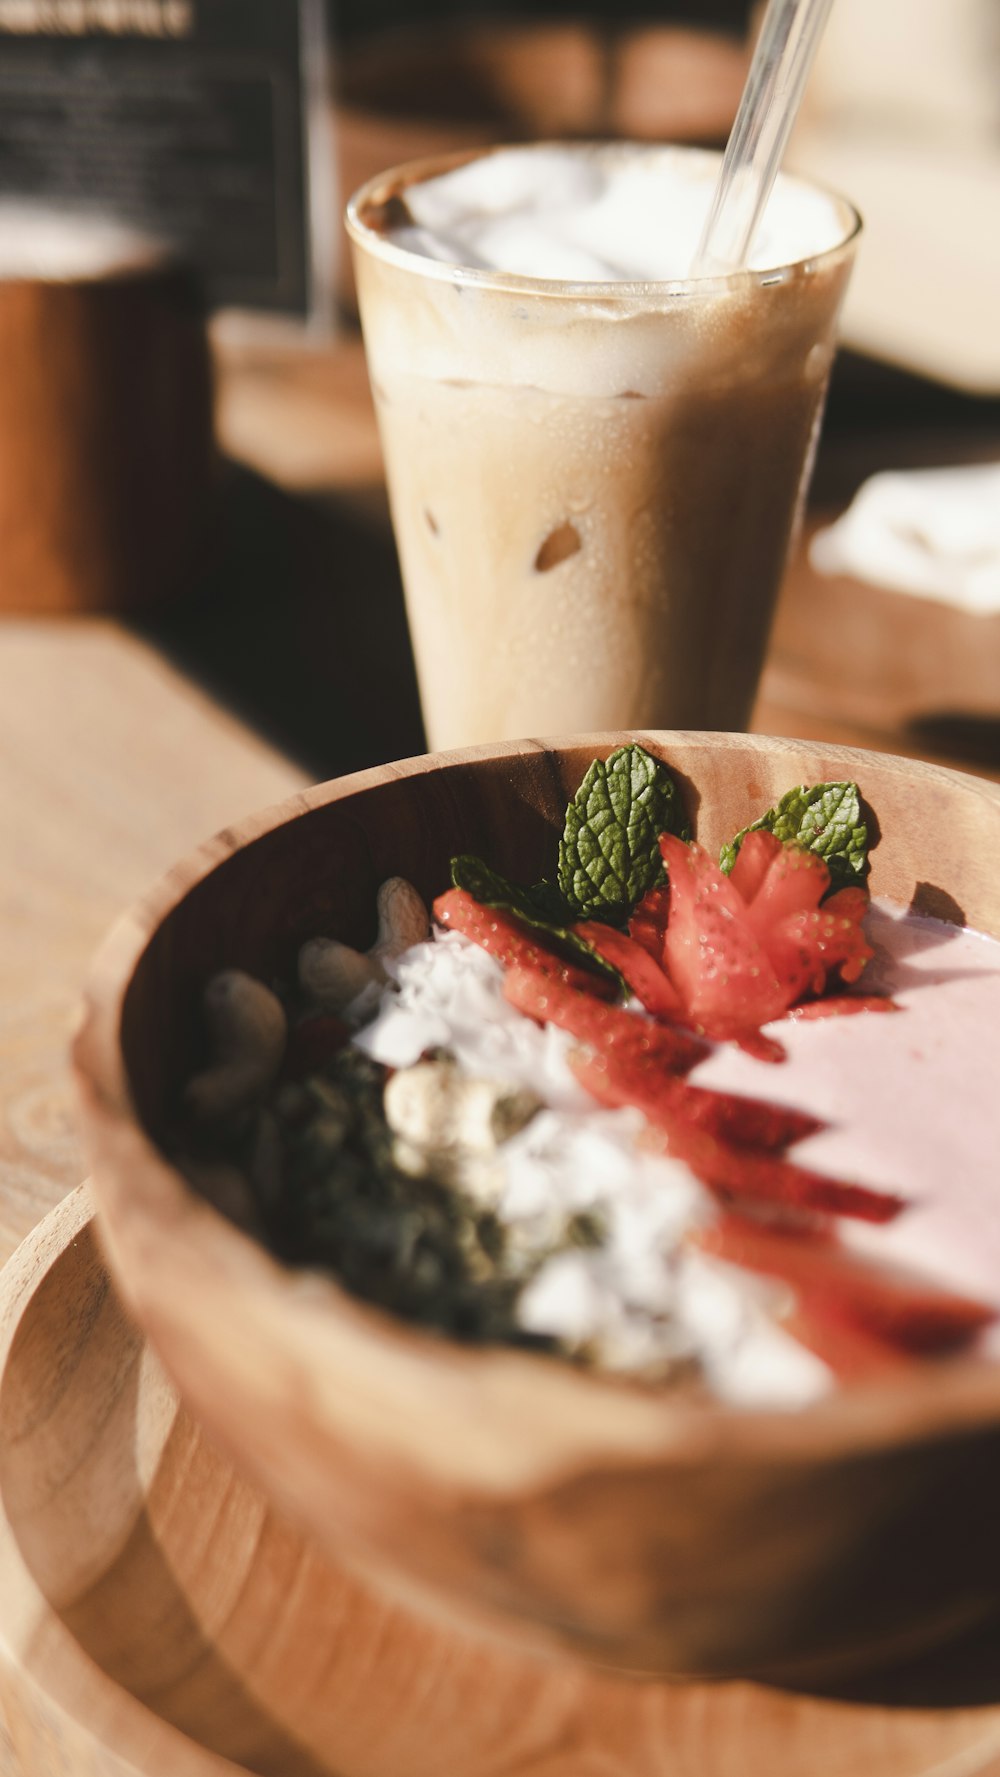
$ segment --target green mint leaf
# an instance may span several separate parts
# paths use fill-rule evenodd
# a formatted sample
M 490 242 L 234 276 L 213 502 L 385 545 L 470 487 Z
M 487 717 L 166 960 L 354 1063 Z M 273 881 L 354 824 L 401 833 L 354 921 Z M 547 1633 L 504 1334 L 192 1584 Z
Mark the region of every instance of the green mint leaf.
M 530 887 L 515 884 L 474 855 L 464 854 L 451 859 L 451 878 L 455 887 L 465 890 L 480 904 L 509 911 L 528 923 L 547 929 L 568 924 L 572 916 L 556 886 L 544 880 Z
M 594 967 L 596 971 L 611 978 L 623 989 L 624 984 L 616 970 L 597 954 L 585 939 L 571 929 L 575 914 L 567 905 L 558 887 L 544 880 L 530 887 L 514 884 L 474 855 L 464 854 L 451 859 L 451 878 L 454 886 L 464 890 L 482 905 L 508 912 L 552 938 L 581 961 Z
M 567 811 L 564 834 L 559 850 L 557 883 L 574 917 L 622 924 L 647 890 L 666 879 L 657 840 L 663 830 L 685 839 L 691 834 L 676 786 L 664 767 L 635 742 L 613 752 L 606 761 L 594 760 Z
M 858 786 L 852 782 L 833 782 L 794 788 L 785 794 L 779 802 L 722 848 L 719 865 L 727 875 L 733 868 L 742 842 L 748 832 L 763 829 L 772 832 L 785 843 L 792 842 L 823 857 L 830 871 L 830 890 L 864 879 L 867 869 L 868 832 L 861 815 Z

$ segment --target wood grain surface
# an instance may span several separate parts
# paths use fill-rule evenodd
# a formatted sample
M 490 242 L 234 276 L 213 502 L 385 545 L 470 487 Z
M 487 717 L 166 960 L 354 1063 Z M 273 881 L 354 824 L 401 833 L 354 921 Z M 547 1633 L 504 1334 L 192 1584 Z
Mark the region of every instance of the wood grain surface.
M 250 808 L 286 795 L 303 780 L 301 773 L 177 674 L 153 651 L 108 620 L 62 624 L 8 619 L 0 625 L 0 1090 L 0 1257 L 5 1259 L 32 1227 L 84 1174 L 70 1097 L 66 1054 L 88 960 L 119 910 L 183 852 Z
M 486 1641 L 462 1638 L 378 1597 L 303 1539 L 252 1491 L 183 1411 L 157 1364 L 119 1308 L 101 1263 L 86 1191 L 69 1198 L 35 1233 L 3 1276 L 0 1294 L 0 1571 L 0 1685 L 25 1777 L 444 1777 L 853 1777 L 991 1777 L 1000 1767 L 1000 1641 L 986 1646 L 993 1684 L 967 1690 L 959 1706 L 941 1707 L 942 1665 L 910 1675 L 910 1687 L 861 1706 L 745 1685 L 683 1687 L 631 1682 L 513 1655 Z

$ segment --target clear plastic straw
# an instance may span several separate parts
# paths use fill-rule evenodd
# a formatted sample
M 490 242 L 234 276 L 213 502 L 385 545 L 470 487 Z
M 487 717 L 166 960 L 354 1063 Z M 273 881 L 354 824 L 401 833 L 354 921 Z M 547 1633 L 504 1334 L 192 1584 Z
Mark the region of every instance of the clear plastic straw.
M 692 276 L 709 276 L 740 269 L 747 263 L 753 238 L 770 194 L 802 97 L 809 72 L 833 0 L 769 0 L 737 115 L 728 142 L 710 213 L 692 268 Z

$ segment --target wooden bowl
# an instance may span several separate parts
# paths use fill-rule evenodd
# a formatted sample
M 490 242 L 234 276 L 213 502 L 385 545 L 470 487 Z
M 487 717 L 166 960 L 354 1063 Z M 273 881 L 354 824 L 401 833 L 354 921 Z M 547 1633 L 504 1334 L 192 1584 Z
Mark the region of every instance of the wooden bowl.
M 953 1651 L 946 1665 L 894 1675 L 891 1693 L 855 1705 L 747 1686 L 644 1683 L 531 1657 L 430 1624 L 363 1586 L 300 1534 L 238 1474 L 182 1407 L 152 1353 L 122 1310 L 102 1262 L 87 1191 L 79 1190 L 34 1231 L 0 1277 L 0 1702 L 23 1777 L 396 1777 L 664 1777 L 665 1771 L 736 1777 L 750 1769 L 782 1777 L 837 1777 L 854 1768 L 871 1777 L 942 1777 L 943 1771 L 984 1771 L 1000 1745 L 999 1629 Z M 0 1735 L 0 1772 L 9 1772 Z
M 526 742 L 408 761 L 319 787 L 224 833 L 180 866 L 115 928 L 94 969 L 74 1059 L 105 1249 L 119 1289 L 194 1412 L 264 1491 L 356 1570 L 444 1618 L 504 1631 L 526 1647 L 566 1649 L 605 1665 L 666 1674 L 822 1675 L 893 1656 L 970 1622 L 995 1607 L 1000 1569 L 995 1493 L 1000 1479 L 1000 1370 L 971 1360 L 835 1394 L 798 1414 L 697 1406 L 519 1352 L 470 1350 L 413 1330 L 351 1299 L 320 1274 L 290 1273 L 191 1192 L 157 1146 L 193 1052 L 201 987 L 214 969 L 235 965 L 269 976 L 286 965 L 302 939 L 323 931 L 368 944 L 376 884 L 398 871 L 429 897 L 445 883 L 451 854 L 474 849 L 524 881 L 546 866 L 566 802 L 590 761 L 625 737 L 600 735 L 544 745 Z M 882 829 L 872 868 L 872 892 L 1000 934 L 1000 794 L 992 786 L 929 766 L 816 744 L 742 736 L 663 734 L 639 737 L 680 775 L 700 837 L 712 848 L 796 783 L 855 776 Z

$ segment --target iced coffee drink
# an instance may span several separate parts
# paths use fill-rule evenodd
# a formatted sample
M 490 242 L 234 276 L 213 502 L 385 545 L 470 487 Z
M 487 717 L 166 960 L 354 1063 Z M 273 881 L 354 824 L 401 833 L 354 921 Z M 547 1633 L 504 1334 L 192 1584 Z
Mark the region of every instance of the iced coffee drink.
M 750 716 L 776 594 L 809 471 L 858 224 L 850 205 L 798 180 L 780 178 L 757 238 L 749 271 L 724 278 L 688 278 L 718 170 L 718 157 L 700 151 L 620 144 L 505 148 L 457 163 L 406 167 L 372 181 L 348 210 L 369 370 L 375 397 L 429 745 L 439 748 L 497 739 L 618 728 L 743 728 Z

